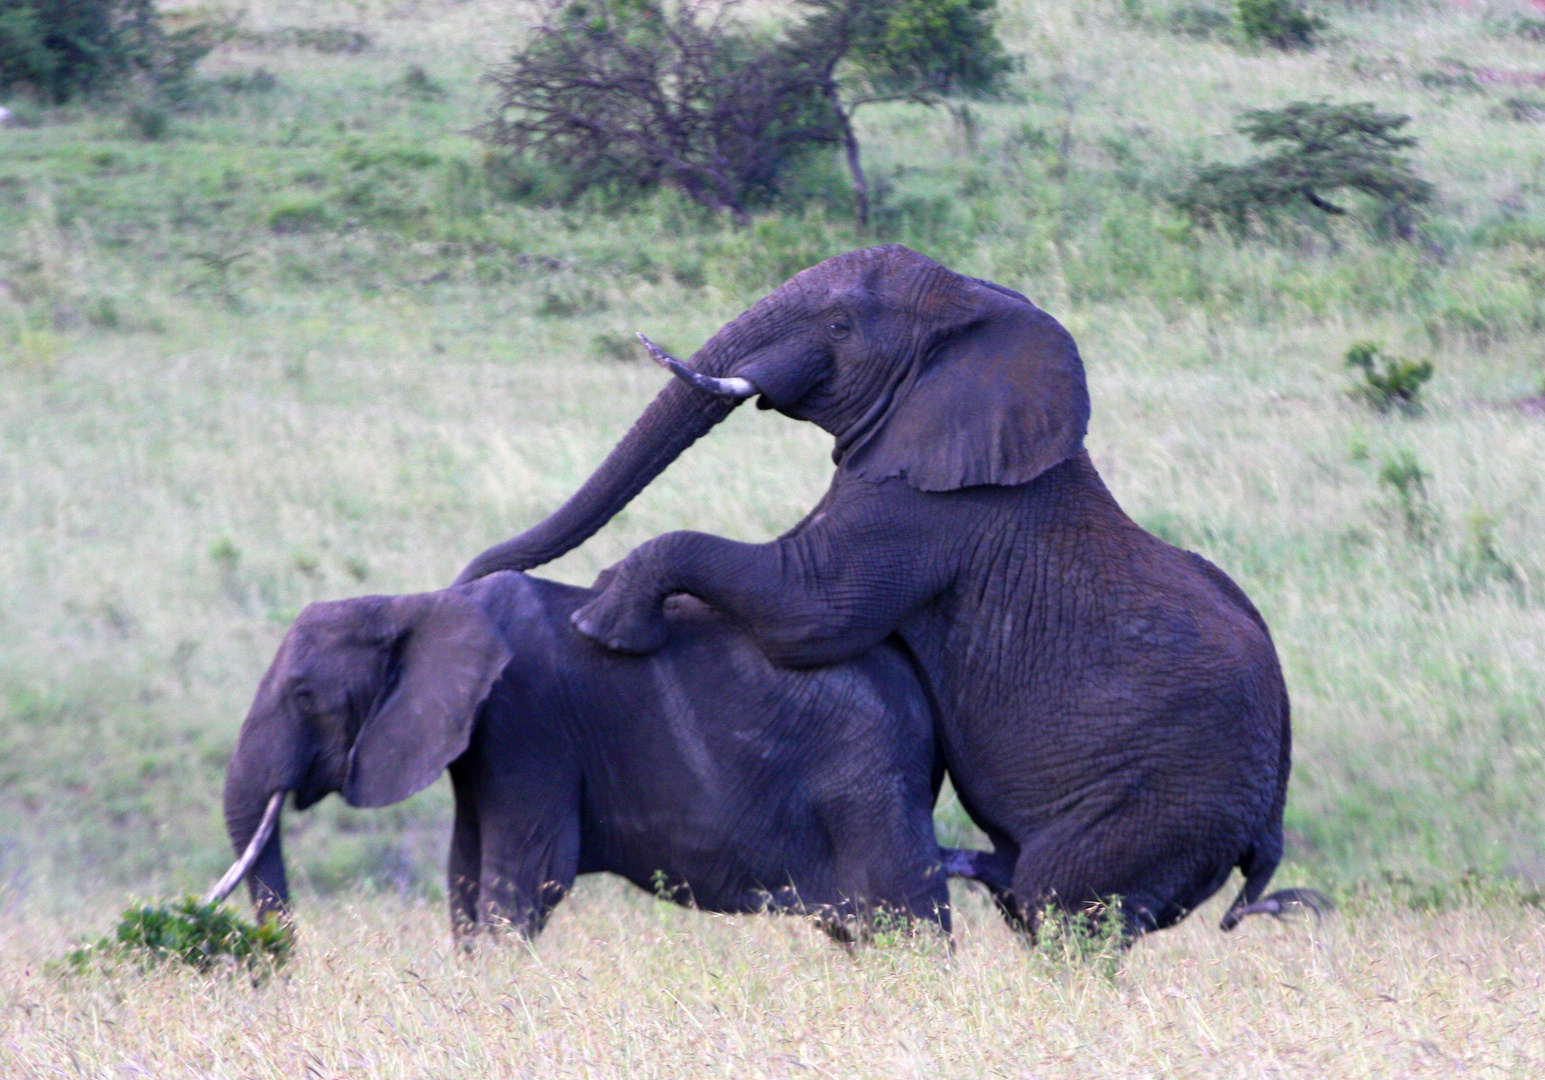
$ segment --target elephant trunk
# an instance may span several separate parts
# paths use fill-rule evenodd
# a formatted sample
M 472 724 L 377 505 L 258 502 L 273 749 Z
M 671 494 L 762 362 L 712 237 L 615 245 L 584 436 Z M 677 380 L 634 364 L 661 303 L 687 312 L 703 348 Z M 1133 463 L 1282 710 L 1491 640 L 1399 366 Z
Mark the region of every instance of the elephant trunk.
M 274 789 L 254 776 L 238 751 L 228 770 L 224 801 L 227 830 L 238 859 L 222 880 L 206 897 L 206 902 L 217 902 L 234 889 L 243 876 L 247 879 L 254 907 L 259 916 L 282 912 L 288 906 L 289 898 L 279 825 L 280 807 L 287 790 L 283 788 Z
M 691 445 L 729 415 L 745 395 L 730 396 L 674 380 L 665 386 L 619 443 L 573 497 L 550 516 L 518 536 L 486 550 L 465 567 L 454 584 L 462 584 L 501 570 L 527 570 L 558 558 L 596 533 Z M 746 354 L 748 341 L 755 337 L 756 323 L 747 313 L 724 327 L 695 357 L 695 371 L 710 376 L 729 375 L 738 359 Z

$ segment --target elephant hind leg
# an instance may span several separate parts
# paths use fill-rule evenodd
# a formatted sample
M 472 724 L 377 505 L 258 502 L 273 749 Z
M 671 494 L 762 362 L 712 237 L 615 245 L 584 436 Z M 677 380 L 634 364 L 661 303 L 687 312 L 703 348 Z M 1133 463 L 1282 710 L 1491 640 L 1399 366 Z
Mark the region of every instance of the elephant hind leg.
M 1011 924 L 1034 935 L 1038 918 L 1046 908 L 1103 919 L 1110 901 L 1117 900 L 1126 940 L 1175 924 L 1217 891 L 1232 871 L 1238 848 L 1217 837 L 1212 844 L 1187 827 L 1164 828 L 1162 814 L 1151 806 L 1135 804 L 1102 818 L 1095 826 L 1069 819 L 1046 830 L 1022 846 L 1013 874 L 1013 910 L 1008 912 Z

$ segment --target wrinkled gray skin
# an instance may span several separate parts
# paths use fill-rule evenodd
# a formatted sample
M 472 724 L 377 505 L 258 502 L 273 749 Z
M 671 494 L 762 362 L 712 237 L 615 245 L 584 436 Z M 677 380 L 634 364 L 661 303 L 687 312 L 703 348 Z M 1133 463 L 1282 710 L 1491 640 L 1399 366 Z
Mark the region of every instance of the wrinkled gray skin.
M 1157 540 L 1129 520 L 1106 489 L 1082 445 L 1090 408 L 1079 353 L 1065 329 L 1017 292 L 959 275 L 903 247 L 849 252 L 804 271 L 721 329 L 690 361 L 699 372 L 749 381 L 767 406 L 833 434 L 836 472 L 826 497 L 802 523 L 772 544 L 744 544 L 694 532 L 670 533 L 643 544 L 599 579 L 603 593 L 575 614 L 579 630 L 614 649 L 646 655 L 668 639 L 660 604 L 668 595 L 690 593 L 744 625 L 769 657 L 791 668 L 842 662 L 896 633 L 909 648 L 936 703 L 946 764 L 966 808 L 996 846 L 978 865 L 1012 920 L 1033 928 L 1034 912 L 1049 901 L 1071 909 L 1116 894 L 1132 933 L 1171 925 L 1212 895 L 1238 865 L 1246 882 L 1223 927 L 1251 911 L 1279 862 L 1290 747 L 1288 700 L 1269 631 L 1249 600 L 1225 574 L 1200 557 Z M 533 529 L 478 556 L 460 578 L 539 564 L 582 542 L 737 402 L 673 381 L 571 501 Z
M 941 779 L 929 706 L 902 650 L 884 645 L 851 663 L 804 673 L 774 667 L 748 638 L 694 600 L 672 601 L 670 644 L 648 659 L 607 652 L 573 631 L 569 618 L 594 593 L 516 574 L 498 574 L 438 593 L 314 603 L 299 615 L 261 684 L 228 767 L 225 815 L 233 847 L 244 851 L 273 792 L 288 790 L 300 810 L 337 790 L 353 806 L 381 806 L 412 796 L 449 768 L 455 792 L 455 820 L 448 872 L 453 927 L 462 935 L 491 922 L 534 935 L 578 874 L 605 870 L 713 912 L 780 910 L 815 914 L 836 937 L 849 938 L 877 909 L 950 928 L 945 869 L 972 874 L 972 852 L 940 852 L 930 812 Z M 278 829 L 247 878 L 260 915 L 289 901 Z

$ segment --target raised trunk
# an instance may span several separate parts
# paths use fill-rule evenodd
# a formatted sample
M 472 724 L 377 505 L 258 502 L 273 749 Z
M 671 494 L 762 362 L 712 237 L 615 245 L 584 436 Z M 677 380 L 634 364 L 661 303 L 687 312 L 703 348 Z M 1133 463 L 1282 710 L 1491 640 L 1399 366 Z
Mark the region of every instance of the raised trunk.
M 577 493 L 549 517 L 518 536 L 485 550 L 462 571 L 455 583 L 460 584 L 503 570 L 526 570 L 554 560 L 585 541 L 608 522 L 694 442 L 730 414 L 738 403 L 673 381 L 665 387 Z M 698 363 L 699 369 L 715 375 L 723 365 Z

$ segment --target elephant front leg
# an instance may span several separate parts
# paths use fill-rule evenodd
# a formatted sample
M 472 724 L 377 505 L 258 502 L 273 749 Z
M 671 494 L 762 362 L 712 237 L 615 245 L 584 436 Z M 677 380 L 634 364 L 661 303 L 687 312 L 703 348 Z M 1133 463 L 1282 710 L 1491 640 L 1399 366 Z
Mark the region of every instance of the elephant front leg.
M 675 589 L 667 566 L 662 565 L 663 537 L 640 546 L 621 561 L 601 574 L 595 585 L 600 594 L 572 614 L 571 622 L 579 632 L 608 649 L 629 654 L 645 655 L 659 650 L 666 643 L 668 631 L 663 612 L 664 599 Z
M 767 544 L 749 544 L 695 532 L 668 533 L 642 545 L 598 580 L 599 595 L 575 612 L 571 620 L 580 632 L 612 650 L 643 654 L 660 649 L 668 633 L 662 610 L 665 598 L 676 593 L 692 595 L 743 624 L 773 661 L 791 667 L 823 666 L 859 656 L 894 630 L 902 618 L 947 585 L 951 568 L 916 541 L 915 534 L 871 498 L 869 507 L 838 506 L 802 532 Z
M 452 934 L 459 943 L 467 946 L 478 929 L 478 914 L 481 871 L 481 840 L 477 809 L 457 784 L 454 824 L 447 870 L 447 884 Z M 453 785 L 457 773 L 453 770 Z
M 491 928 L 506 929 L 532 939 L 540 932 L 553 908 L 562 900 L 577 875 L 580 840 L 580 829 L 577 811 L 558 821 L 540 822 L 514 817 L 501 821 L 495 828 L 485 824 L 479 902 L 481 921 Z

